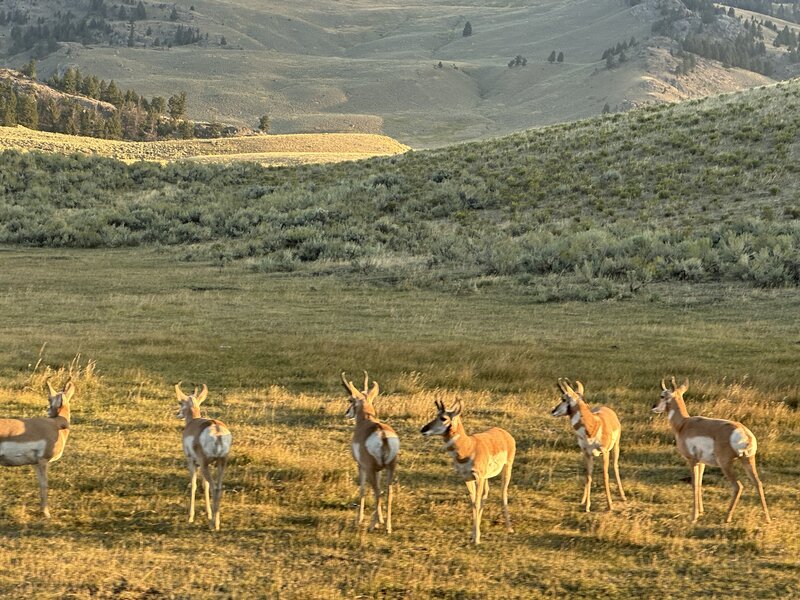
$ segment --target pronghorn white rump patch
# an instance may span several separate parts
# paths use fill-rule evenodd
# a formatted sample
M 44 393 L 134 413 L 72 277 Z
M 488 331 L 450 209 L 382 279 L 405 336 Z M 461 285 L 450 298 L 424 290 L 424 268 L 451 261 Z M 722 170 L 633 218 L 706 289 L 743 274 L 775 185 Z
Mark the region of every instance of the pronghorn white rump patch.
M 392 461 L 398 453 L 400 445 L 398 437 L 390 432 L 374 431 L 366 440 L 364 444 L 367 452 L 376 462 L 379 466 L 384 466 Z M 386 447 L 384 447 L 384 438 L 386 443 Z
M 185 436 L 183 439 L 183 444 L 184 452 L 186 457 L 195 459 L 197 458 L 195 454 L 193 446 L 194 444 L 194 436 Z
M 46 440 L 35 440 L 37 441 L 22 442 L 4 441 L 0 443 L 0 464 L 7 466 L 17 466 L 37 463 L 44 456 L 44 452 L 47 444 Z
M 219 458 L 227 456 L 231 446 L 232 436 L 228 433 L 221 433 L 212 431 L 213 426 L 205 429 L 201 432 L 199 442 L 204 454 L 208 458 Z
M 353 442 L 351 445 L 351 449 L 353 456 L 356 461 L 360 463 L 360 446 L 357 442 Z
M 736 452 L 739 457 L 743 456 L 748 457 L 755 455 L 757 450 L 757 443 L 755 437 L 750 430 L 743 426 L 740 426 L 733 431 L 730 437 L 730 442 L 732 449 Z
M 711 466 L 717 466 L 717 460 L 715 455 L 714 442 L 713 438 L 705 436 L 688 437 L 685 442 L 686 447 L 690 455 L 698 461 Z

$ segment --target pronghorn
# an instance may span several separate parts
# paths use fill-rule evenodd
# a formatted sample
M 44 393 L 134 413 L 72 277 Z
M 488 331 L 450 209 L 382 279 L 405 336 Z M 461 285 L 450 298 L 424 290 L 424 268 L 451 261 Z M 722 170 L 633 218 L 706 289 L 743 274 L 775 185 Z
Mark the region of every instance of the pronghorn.
M 653 407 L 653 412 L 659 413 L 668 412 L 668 419 L 675 435 L 677 451 L 687 460 L 692 470 L 693 500 L 692 522 L 696 522 L 703 512 L 702 483 L 705 465 L 719 466 L 732 485 L 732 497 L 725 522 L 731 522 L 733 513 L 741 495 L 743 487 L 737 478 L 733 465 L 735 459 L 740 459 L 747 474 L 757 488 L 765 518 L 769 524 L 770 519 L 762 484 L 758 475 L 755 459 L 757 448 L 757 440 L 751 431 L 739 422 L 695 416 L 690 418 L 682 397 L 688 388 L 688 379 L 679 387 L 672 376 L 672 389 L 668 388 L 662 378 L 660 399 Z
M 197 486 L 197 470 L 200 469 L 202 473 L 207 516 L 213 529 L 220 530 L 220 504 L 222 493 L 222 482 L 232 441 L 232 435 L 223 422 L 213 419 L 200 418 L 200 405 L 207 398 L 208 390 L 205 383 L 198 395 L 196 387 L 193 394 L 188 396 L 181 391 L 180 382 L 174 386 L 180 407 L 177 417 L 185 420 L 185 427 L 183 431 L 183 449 L 186 457 L 191 479 L 191 492 L 189 514 L 189 522 L 193 522 L 195 514 L 195 498 Z M 217 463 L 217 480 L 213 480 L 210 468 L 211 463 Z M 209 497 L 209 487 L 213 487 L 213 504 Z
M 584 455 L 585 471 L 585 484 L 581 504 L 585 506 L 585 511 L 590 513 L 591 499 L 591 488 L 594 457 L 603 455 L 603 476 L 608 509 L 613 510 L 608 472 L 610 456 L 613 452 L 613 466 L 618 489 L 623 502 L 626 500 L 619 474 L 618 465 L 620 446 L 621 425 L 615 411 L 603 406 L 590 409 L 584 398 L 584 386 L 580 381 L 576 381 L 576 389 L 572 389 L 571 382 L 558 378 L 558 385 L 562 394 L 561 401 L 551 412 L 553 417 L 568 416 L 576 433 L 578 443 Z
M 421 428 L 421 433 L 426 436 L 442 435 L 445 441 L 445 450 L 451 454 L 456 473 L 463 478 L 468 489 L 472 505 L 473 521 L 472 541 L 476 544 L 480 543 L 480 525 L 484 506 L 489 490 L 489 480 L 502 472 L 502 501 L 507 531 L 513 533 L 508 507 L 508 490 L 516 449 L 515 439 L 504 429 L 496 427 L 477 434 L 467 435 L 461 418 L 462 404 L 459 399 L 454 408 L 447 410 L 442 401 L 434 401 L 438 414 L 434 419 Z
M 360 497 L 356 523 L 358 527 L 363 521 L 365 505 L 366 486 L 368 482 L 373 489 L 375 497 L 375 508 L 369 529 L 373 530 L 377 525 L 384 523 L 381 505 L 380 471 L 386 469 L 387 507 L 385 524 L 387 533 L 392 533 L 391 511 L 392 507 L 392 487 L 400 446 L 400 441 L 395 431 L 389 426 L 379 421 L 373 403 L 379 392 L 379 384 L 374 381 L 370 390 L 368 374 L 364 371 L 364 389 L 360 392 L 352 382 L 347 380 L 345 373 L 340 374 L 345 388 L 350 395 L 350 403 L 345 414 L 346 418 L 355 420 L 355 426 L 351 444 L 351 453 L 358 465 Z
M 68 382 L 61 392 L 56 392 L 48 379 L 47 384 L 49 399 L 48 417 L 20 419 L 0 419 L 0 466 L 12 466 L 35 465 L 40 491 L 40 505 L 44 517 L 49 518 L 47 469 L 50 462 L 56 461 L 62 456 L 69 432 L 70 422 L 70 403 L 76 389 L 72 382 Z

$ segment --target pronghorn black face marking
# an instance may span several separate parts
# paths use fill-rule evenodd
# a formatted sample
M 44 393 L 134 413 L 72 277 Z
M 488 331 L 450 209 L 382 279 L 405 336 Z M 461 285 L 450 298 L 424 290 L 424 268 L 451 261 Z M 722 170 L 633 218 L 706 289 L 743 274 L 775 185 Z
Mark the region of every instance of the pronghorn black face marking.
M 449 432 L 453 425 L 455 419 L 460 414 L 461 410 L 460 404 L 457 404 L 455 408 L 451 410 L 446 410 L 444 404 L 440 400 L 435 403 L 438 412 L 436 417 L 421 428 L 420 433 L 425 436 L 438 435 L 443 435 Z

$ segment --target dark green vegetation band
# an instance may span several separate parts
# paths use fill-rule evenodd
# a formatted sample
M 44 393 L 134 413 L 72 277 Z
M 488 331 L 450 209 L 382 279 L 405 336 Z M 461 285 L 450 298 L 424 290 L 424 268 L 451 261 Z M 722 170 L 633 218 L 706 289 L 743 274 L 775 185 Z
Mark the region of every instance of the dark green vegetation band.
M 499 279 L 527 287 L 561 288 L 542 299 L 570 297 L 597 299 L 632 292 L 648 281 L 681 279 L 695 281 L 743 281 L 764 287 L 800 285 L 800 208 L 796 187 L 800 133 L 800 83 L 793 83 L 668 107 L 657 107 L 522 133 L 496 140 L 355 163 L 274 169 L 244 163 L 226 166 L 187 163 L 126 165 L 109 159 L 7 152 L 0 157 L 0 243 L 56 247 L 107 247 L 179 244 L 186 259 L 226 262 L 245 259 L 252 268 L 265 271 L 358 272 L 390 285 L 445 286 Z

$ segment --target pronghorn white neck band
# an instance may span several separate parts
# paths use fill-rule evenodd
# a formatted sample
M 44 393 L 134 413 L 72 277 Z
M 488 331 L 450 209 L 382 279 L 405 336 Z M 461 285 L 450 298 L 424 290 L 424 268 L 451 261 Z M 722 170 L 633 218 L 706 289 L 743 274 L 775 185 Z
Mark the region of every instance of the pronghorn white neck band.
M 449 450 L 453 448 L 457 441 L 461 436 L 460 434 L 457 434 L 454 436 L 449 440 L 445 443 L 445 450 Z

